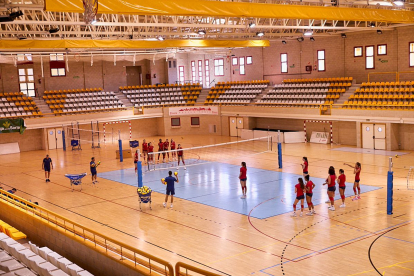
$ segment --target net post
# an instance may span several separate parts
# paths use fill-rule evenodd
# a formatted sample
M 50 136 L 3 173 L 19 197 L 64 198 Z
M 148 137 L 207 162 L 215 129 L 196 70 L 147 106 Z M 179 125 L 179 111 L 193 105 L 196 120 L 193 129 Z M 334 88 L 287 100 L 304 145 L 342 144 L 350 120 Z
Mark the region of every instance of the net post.
M 388 215 L 392 215 L 393 213 L 393 173 L 392 169 L 393 165 L 392 161 L 392 157 L 389 157 L 389 170 L 387 176 L 387 213 Z
M 278 161 L 279 169 L 282 169 L 283 168 L 282 163 L 282 144 L 280 142 L 280 130 L 278 130 Z
M 118 130 L 119 138 L 118 142 L 119 148 L 120 162 L 123 162 L 123 158 L 122 145 L 122 141 L 120 135 L 120 130 Z
M 140 157 L 140 151 L 139 149 L 137 150 L 138 156 L 137 167 L 138 183 L 138 187 L 143 187 L 142 174 L 142 163 Z
M 66 151 L 66 145 L 65 134 L 65 130 L 62 130 L 62 139 L 63 147 L 63 151 Z

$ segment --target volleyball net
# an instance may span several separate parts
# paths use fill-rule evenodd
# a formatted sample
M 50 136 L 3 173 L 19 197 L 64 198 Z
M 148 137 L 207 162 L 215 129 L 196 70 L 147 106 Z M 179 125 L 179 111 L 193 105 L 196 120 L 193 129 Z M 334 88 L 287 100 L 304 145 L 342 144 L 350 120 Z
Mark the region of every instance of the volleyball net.
M 247 157 L 264 153 L 272 150 L 272 138 L 270 135 L 265 137 L 257 138 L 217 144 L 187 148 L 148 153 L 147 167 L 149 171 L 156 170 L 170 169 L 178 166 L 178 162 L 180 158 L 180 166 L 193 166 L 215 162 L 227 162 L 234 160 L 244 161 L 243 159 Z M 155 148 L 158 145 L 154 145 Z
M 414 167 L 410 167 L 409 170 L 407 177 L 407 189 L 410 190 L 414 190 Z

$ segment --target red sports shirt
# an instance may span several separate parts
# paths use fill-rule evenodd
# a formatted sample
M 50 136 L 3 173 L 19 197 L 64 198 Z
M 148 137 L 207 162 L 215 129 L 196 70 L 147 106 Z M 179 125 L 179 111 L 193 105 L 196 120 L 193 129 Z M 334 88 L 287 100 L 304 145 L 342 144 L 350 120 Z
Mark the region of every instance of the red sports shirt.
M 312 193 L 313 188 L 313 184 L 314 185 L 312 181 L 308 181 L 306 185 L 307 191 L 307 193 Z
M 247 168 L 245 167 L 241 167 L 240 170 L 241 174 L 239 178 L 240 179 L 246 179 L 247 177 Z
M 305 195 L 304 194 L 304 192 L 299 183 L 295 185 L 295 187 L 297 190 L 297 197 Z
M 359 170 L 355 175 L 355 180 L 360 180 L 360 173 L 361 169 L 359 167 L 358 171 Z
M 164 150 L 168 150 L 169 146 L 169 142 L 165 141 L 164 144 Z
M 158 144 L 159 148 L 159 151 L 163 151 L 164 149 L 164 143 L 163 142 L 159 142 Z
M 308 162 L 305 161 L 304 164 L 303 172 L 306 173 L 304 172 L 308 172 Z
M 171 142 L 171 150 L 174 150 L 176 145 L 175 142 Z
M 143 143 L 142 145 L 142 149 L 143 151 L 147 151 L 148 149 L 148 144 L 147 143 Z
M 336 175 L 331 175 L 329 176 L 331 179 L 331 183 L 327 185 L 329 186 L 327 187 L 334 187 L 335 185 Z
M 339 181 L 339 187 L 343 187 L 347 186 L 345 184 L 346 180 L 346 176 L 343 174 L 342 174 L 338 177 Z
M 154 146 L 153 147 L 152 145 L 148 147 L 148 152 L 153 152 Z
M 182 147 L 178 147 L 180 148 L 176 148 L 178 149 L 177 154 L 178 156 L 182 156 L 183 154 L 183 152 Z

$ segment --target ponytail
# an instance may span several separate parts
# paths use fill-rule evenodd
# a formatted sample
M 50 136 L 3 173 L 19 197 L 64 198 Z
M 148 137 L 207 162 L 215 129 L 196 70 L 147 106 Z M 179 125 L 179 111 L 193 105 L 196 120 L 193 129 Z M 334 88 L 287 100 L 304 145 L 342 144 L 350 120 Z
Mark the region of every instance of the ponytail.
M 246 166 L 246 162 L 243 162 L 241 163 L 243 167 L 248 168 Z
M 302 178 L 298 178 L 299 183 L 302 190 L 305 190 L 305 186 Z

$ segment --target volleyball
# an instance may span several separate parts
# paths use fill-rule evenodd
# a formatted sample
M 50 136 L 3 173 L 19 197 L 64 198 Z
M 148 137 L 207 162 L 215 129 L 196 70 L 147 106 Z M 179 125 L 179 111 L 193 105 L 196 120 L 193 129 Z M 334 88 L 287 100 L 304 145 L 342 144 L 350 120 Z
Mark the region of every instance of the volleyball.
M 164 177 L 163 179 L 162 177 L 161 182 L 165 185 L 166 185 Z
M 174 175 L 177 176 L 178 174 L 178 172 L 174 172 Z
M 98 161 L 98 165 L 102 164 L 101 163 L 101 161 Z
M 395 158 L 398 158 L 399 157 L 397 153 L 395 156 Z

